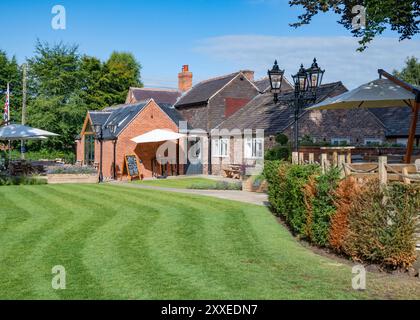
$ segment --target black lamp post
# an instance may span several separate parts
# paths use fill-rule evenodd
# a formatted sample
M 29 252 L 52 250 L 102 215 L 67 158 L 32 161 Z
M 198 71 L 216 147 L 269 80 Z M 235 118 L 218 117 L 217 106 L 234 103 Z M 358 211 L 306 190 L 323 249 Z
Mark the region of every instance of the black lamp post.
M 274 63 L 272 70 L 268 71 L 269 80 L 270 80 L 271 91 L 274 95 L 274 102 L 277 103 L 278 101 L 278 95 L 279 95 L 281 91 L 282 81 L 283 83 L 284 70 L 280 70 L 276 59 Z
M 103 143 L 105 139 L 104 138 L 104 126 L 100 124 L 95 124 L 94 127 L 94 131 L 95 129 L 97 139 L 100 143 L 100 158 L 99 179 L 99 183 L 102 183 L 104 179 L 103 178 Z M 117 125 L 111 123 L 111 124 L 106 125 L 105 128 L 109 129 L 112 139 L 110 140 L 114 140 L 115 132 L 116 134 Z M 115 151 L 114 153 L 114 168 L 115 166 Z M 115 178 L 115 174 L 114 172 L 114 176 Z
M 291 107 L 294 109 L 294 149 L 297 153 L 299 150 L 299 117 L 300 111 L 304 109 L 307 105 L 312 104 L 316 101 L 317 95 L 317 90 L 321 84 L 325 70 L 322 70 L 318 65 L 315 58 L 310 68 L 306 69 L 302 64 L 297 74 L 293 75 L 292 76 L 295 88 L 294 97 Z M 268 72 L 270 80 L 271 90 L 274 94 L 274 102 L 278 103 L 278 95 L 281 89 L 281 81 L 278 87 L 278 80 L 279 78 L 283 79 L 284 70 L 280 70 L 276 60 L 272 70 Z

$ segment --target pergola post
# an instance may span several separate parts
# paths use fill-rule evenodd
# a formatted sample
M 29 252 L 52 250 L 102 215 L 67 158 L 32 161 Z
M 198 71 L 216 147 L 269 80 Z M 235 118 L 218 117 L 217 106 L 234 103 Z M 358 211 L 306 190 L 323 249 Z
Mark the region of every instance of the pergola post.
M 407 145 L 407 152 L 405 158 L 405 162 L 410 165 L 412 155 L 414 142 L 416 134 L 418 115 L 420 108 L 420 102 L 415 102 L 412 108 L 412 116 L 409 134 Z

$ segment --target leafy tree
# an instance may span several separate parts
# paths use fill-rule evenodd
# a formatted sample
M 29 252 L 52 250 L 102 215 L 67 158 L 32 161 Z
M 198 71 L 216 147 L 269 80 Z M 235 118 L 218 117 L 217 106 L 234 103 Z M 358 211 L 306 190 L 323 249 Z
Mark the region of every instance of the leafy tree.
M 76 45 L 66 45 L 62 43 L 52 45 L 38 41 L 36 45 L 35 56 L 28 60 L 29 66 L 29 90 L 31 99 L 28 105 L 28 122 L 32 125 L 57 133 L 60 137 L 49 139 L 41 144 L 45 147 L 56 150 L 67 151 L 73 150 L 75 137 L 80 131 L 87 110 L 99 110 L 105 107 L 124 102 L 129 86 L 141 86 L 140 77 L 141 66 L 130 53 L 120 53 L 114 52 L 105 63 L 94 57 L 80 55 Z M 42 145 L 38 142 L 31 145 L 40 147 Z
M 395 70 L 393 73 L 396 76 L 407 82 L 412 84 L 416 86 L 420 86 L 420 62 L 415 56 L 407 58 L 405 67 L 400 71 Z
M 420 0 L 320 0 L 289 0 L 290 6 L 302 6 L 305 12 L 298 17 L 298 22 L 291 24 L 291 26 L 296 27 L 309 24 L 314 16 L 321 12 L 326 12 L 331 11 L 341 15 L 340 23 L 356 37 L 361 37 L 359 51 L 365 50 L 370 42 L 377 36 L 383 33 L 388 27 L 400 35 L 400 40 L 409 39 L 419 32 Z M 363 5 L 366 10 L 366 28 L 354 29 L 352 25 L 353 19 L 357 15 L 351 11 L 355 5 Z
M 119 52 L 113 52 L 108 60 L 103 67 L 103 75 L 100 81 L 100 86 L 103 93 L 103 98 L 107 106 L 108 105 L 124 103 L 129 89 L 129 87 L 143 87 L 140 78 L 141 65 L 137 62 L 135 58 L 131 53 Z

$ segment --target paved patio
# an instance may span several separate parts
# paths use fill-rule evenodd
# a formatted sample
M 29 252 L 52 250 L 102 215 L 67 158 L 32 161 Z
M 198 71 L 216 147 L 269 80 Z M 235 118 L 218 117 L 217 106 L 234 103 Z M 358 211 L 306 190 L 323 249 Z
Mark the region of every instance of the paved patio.
M 114 184 L 133 188 L 155 190 L 173 192 L 177 193 L 192 194 L 207 196 L 223 199 L 236 201 L 258 205 L 264 206 L 268 205 L 268 196 L 265 194 L 241 191 L 225 190 L 206 190 L 184 189 L 166 188 L 164 187 L 148 186 L 125 182 L 114 182 Z

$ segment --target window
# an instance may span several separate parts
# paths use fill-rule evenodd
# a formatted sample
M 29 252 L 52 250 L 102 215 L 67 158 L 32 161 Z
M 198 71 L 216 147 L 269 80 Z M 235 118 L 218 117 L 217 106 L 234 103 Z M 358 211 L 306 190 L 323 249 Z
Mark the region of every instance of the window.
M 228 157 L 229 151 L 228 153 L 229 147 L 229 139 L 225 138 L 220 138 L 218 139 L 213 139 L 212 154 L 213 156 L 218 157 Z
M 368 139 L 364 139 L 364 144 L 367 145 L 378 145 L 382 144 L 382 139 L 376 138 L 366 138 Z
M 85 135 L 85 142 L 84 140 L 85 148 L 85 160 L 84 164 L 87 165 L 93 165 L 95 160 L 95 140 L 94 135 Z
M 246 138 L 244 144 L 244 155 L 246 159 L 261 159 L 263 158 L 264 144 L 264 139 L 260 138 Z
M 344 145 L 349 145 L 351 141 L 350 142 L 350 138 L 332 138 L 331 141 L 332 145 L 339 145 L 337 146 Z

